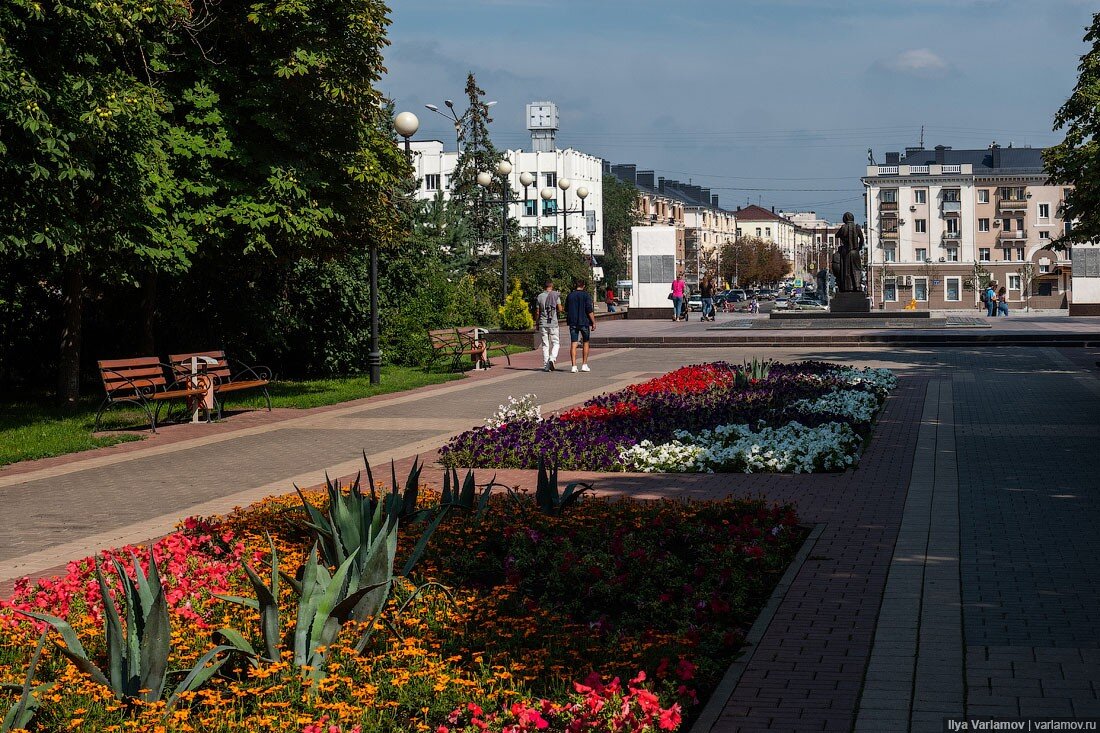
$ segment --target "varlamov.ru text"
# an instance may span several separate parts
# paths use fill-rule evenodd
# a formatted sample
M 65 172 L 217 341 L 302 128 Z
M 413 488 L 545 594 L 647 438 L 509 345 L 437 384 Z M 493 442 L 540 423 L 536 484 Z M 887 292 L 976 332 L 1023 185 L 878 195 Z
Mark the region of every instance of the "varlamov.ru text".
M 1091 731 L 1098 730 L 1097 720 L 1078 720 L 1028 719 L 1011 721 L 991 719 L 970 718 L 964 720 L 950 719 L 946 720 L 946 730 L 951 731 Z

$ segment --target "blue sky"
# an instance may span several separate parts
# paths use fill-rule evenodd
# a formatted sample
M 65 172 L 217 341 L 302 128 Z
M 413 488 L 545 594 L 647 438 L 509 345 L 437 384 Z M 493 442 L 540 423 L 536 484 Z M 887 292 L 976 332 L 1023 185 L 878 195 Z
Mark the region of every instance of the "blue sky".
M 1075 84 L 1084 28 L 1100 5 L 1079 0 L 710 0 L 394 0 L 382 91 L 421 118 L 419 138 L 436 138 L 454 145 L 453 127 L 423 107 L 449 98 L 461 104 L 466 73 L 473 70 L 488 100 L 496 100 L 491 129 L 497 147 L 530 148 L 523 117 L 526 102 L 548 99 L 557 103 L 562 118 L 558 142 L 618 163 L 633 163 L 662 175 L 712 187 L 726 209 L 749 202 L 784 208 L 812 209 L 834 220 L 846 209 L 862 210 L 860 177 L 869 146 L 880 163 L 886 151 L 917 144 L 923 124 L 926 147 L 984 148 L 990 143 L 1047 146 L 1061 139 L 1051 129 L 1053 116 Z

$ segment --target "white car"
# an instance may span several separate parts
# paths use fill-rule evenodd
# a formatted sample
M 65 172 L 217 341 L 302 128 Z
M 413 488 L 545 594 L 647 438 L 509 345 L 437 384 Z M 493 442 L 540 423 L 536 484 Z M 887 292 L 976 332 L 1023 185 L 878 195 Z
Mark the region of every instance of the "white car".
M 822 311 L 827 310 L 827 306 L 815 299 L 806 297 L 791 299 L 785 306 L 791 310 L 815 310 Z

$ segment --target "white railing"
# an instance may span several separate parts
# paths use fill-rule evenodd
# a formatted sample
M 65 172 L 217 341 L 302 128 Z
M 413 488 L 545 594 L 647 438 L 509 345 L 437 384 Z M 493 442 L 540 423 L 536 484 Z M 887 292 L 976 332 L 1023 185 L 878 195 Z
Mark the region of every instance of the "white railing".
M 897 175 L 899 171 L 899 166 L 888 166 L 878 165 L 878 175 Z
M 910 166 L 910 173 L 915 174 L 929 174 L 929 165 L 916 165 L 914 166 Z
M 942 173 L 947 174 L 957 173 L 961 173 L 961 165 L 943 165 L 941 168 Z

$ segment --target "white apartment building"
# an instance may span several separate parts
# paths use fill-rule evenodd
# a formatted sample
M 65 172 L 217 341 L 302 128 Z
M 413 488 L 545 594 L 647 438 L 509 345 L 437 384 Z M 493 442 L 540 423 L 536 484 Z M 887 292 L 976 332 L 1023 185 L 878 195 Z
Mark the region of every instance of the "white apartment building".
M 905 154 L 887 153 L 884 165 L 869 165 L 862 181 L 867 188 L 869 232 L 870 289 L 876 304 L 887 309 L 901 308 L 914 299 L 920 308 L 973 308 L 978 296 L 978 275 L 985 274 L 1005 287 L 1009 301 L 1022 305 L 1026 297 L 1033 308 L 1067 308 L 1072 300 L 1072 271 L 1069 255 L 1051 250 L 1048 245 L 1073 223 L 1060 219 L 1064 188 L 1051 185 L 1043 169 L 1041 149 L 992 146 L 987 149 L 969 150 L 907 148 Z M 1030 293 L 1026 293 L 1025 278 L 1029 268 L 1034 276 Z
M 558 120 L 556 106 L 548 102 L 527 104 L 527 125 L 532 134 L 532 151 L 508 150 L 503 153 L 513 167 L 509 176 L 514 202 L 509 207 L 509 217 L 517 220 L 523 236 L 557 242 L 567 234 L 575 237 L 597 258 L 603 254 L 603 214 L 602 199 L 603 161 L 599 158 L 571 148 L 557 149 L 555 143 Z M 444 199 L 450 199 L 452 177 L 460 154 L 456 151 L 446 151 L 441 140 L 411 141 L 416 174 L 419 181 L 418 198 L 430 200 L 442 192 Z M 590 237 L 585 220 L 589 212 L 595 212 L 595 231 Z M 533 176 L 532 184 L 525 188 L 520 179 L 525 172 Z M 539 193 L 547 188 L 555 192 L 552 199 L 544 200 Z M 500 190 L 486 192 L 487 199 L 500 199 Z M 564 179 L 569 181 L 569 188 L 563 191 L 558 185 Z M 582 188 L 589 192 L 583 201 L 576 193 Z

